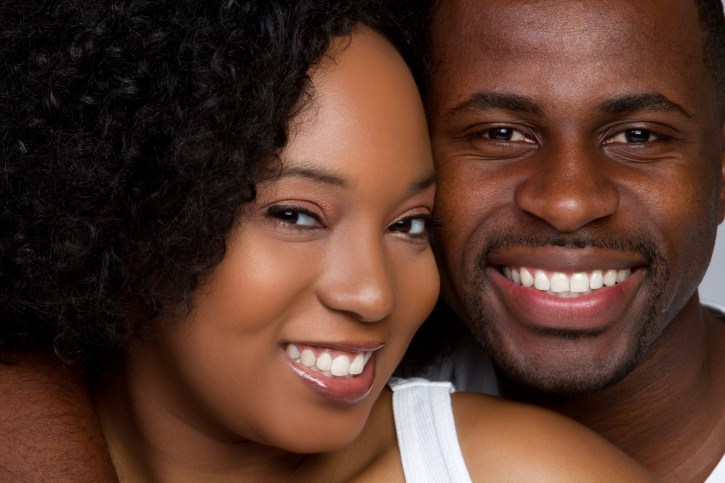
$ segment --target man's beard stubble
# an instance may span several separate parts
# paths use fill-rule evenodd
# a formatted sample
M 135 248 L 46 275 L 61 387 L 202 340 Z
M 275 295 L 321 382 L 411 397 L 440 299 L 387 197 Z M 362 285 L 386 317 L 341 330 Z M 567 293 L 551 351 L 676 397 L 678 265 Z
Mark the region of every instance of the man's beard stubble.
M 647 351 L 661 328 L 659 322 L 666 304 L 662 296 L 669 278 L 668 269 L 653 240 L 645 235 L 627 239 L 616 239 L 609 234 L 601 235 L 589 232 L 568 236 L 547 237 L 526 235 L 515 236 L 497 235 L 488 241 L 480 251 L 468 279 L 472 281 L 473 289 L 465 294 L 464 302 L 469 328 L 478 340 L 489 352 L 499 373 L 524 390 L 533 390 L 550 396 L 561 397 L 591 394 L 617 383 L 627 375 Z M 485 306 L 482 294 L 493 293 L 485 273 L 486 261 L 491 252 L 508 246 L 527 247 L 555 246 L 571 248 L 593 247 L 614 250 L 642 253 L 645 257 L 648 282 L 650 289 L 649 301 L 645 304 L 646 310 L 639 319 L 639 324 L 627 347 L 626 353 L 618 358 L 613 356 L 604 360 L 589 360 L 585 357 L 580 359 L 577 365 L 567 365 L 538 363 L 525 355 L 517 357 L 506 349 L 501 336 L 492 322 L 494 315 Z M 566 340 L 574 340 L 596 335 L 541 328 L 541 335 Z

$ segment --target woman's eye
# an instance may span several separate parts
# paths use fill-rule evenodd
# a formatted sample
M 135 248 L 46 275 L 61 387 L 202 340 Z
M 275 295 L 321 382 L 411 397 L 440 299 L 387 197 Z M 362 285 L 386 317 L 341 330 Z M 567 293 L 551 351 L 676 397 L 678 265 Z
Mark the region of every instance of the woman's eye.
M 304 227 L 320 227 L 321 224 L 317 215 L 308 210 L 299 207 L 283 206 L 272 206 L 267 211 L 267 215 L 281 221 L 286 224 Z
M 629 129 L 620 133 L 612 138 L 610 142 L 614 143 L 641 144 L 655 141 L 661 138 L 660 135 L 652 131 L 645 129 Z
M 414 215 L 412 216 L 403 218 L 390 225 L 388 229 L 393 232 L 402 233 L 414 238 L 426 238 L 430 230 L 430 226 L 432 223 L 432 217 L 429 215 Z
M 517 130 L 509 127 L 494 127 L 483 132 L 483 137 L 498 141 L 515 142 L 528 142 L 529 140 L 524 134 Z

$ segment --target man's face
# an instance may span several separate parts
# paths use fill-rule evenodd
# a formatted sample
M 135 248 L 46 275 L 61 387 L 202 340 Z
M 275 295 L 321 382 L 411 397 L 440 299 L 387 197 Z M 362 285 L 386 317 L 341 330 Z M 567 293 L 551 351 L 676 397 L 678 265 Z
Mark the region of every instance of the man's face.
M 723 122 L 715 101 L 715 85 L 702 60 L 702 39 L 694 1 L 606 0 L 597 2 L 501 0 L 444 0 L 434 14 L 431 48 L 434 75 L 428 100 L 435 162 L 439 173 L 438 212 L 446 224 L 439 245 L 447 300 L 491 352 L 498 366 L 511 377 L 548 393 L 574 393 L 597 390 L 621 379 L 650 347 L 693 296 L 710 260 L 717 225 L 723 216 Z

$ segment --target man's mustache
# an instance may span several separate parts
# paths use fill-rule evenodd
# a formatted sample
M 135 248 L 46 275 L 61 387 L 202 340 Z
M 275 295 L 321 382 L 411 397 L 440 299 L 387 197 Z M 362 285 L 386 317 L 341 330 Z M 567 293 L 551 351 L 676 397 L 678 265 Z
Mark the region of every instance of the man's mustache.
M 485 265 L 491 253 L 508 248 L 530 248 L 553 247 L 572 249 L 580 249 L 593 248 L 619 252 L 638 253 L 644 256 L 648 265 L 663 259 L 654 239 L 649 233 L 617 233 L 607 230 L 593 228 L 578 231 L 574 233 L 555 233 L 533 229 L 528 231 L 514 226 L 503 228 L 497 227 L 496 232 L 492 232 L 483 239 L 479 257 L 480 264 Z

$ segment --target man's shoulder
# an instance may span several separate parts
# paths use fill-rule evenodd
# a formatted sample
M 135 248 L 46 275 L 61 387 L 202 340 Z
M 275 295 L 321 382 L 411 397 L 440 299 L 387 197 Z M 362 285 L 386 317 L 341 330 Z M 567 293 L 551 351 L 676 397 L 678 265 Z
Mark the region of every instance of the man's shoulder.
M 67 367 L 51 356 L 40 353 L 30 353 L 14 356 L 12 364 L 0 363 L 0 424 L 4 432 L 0 438 L 0 481 L 40 481 L 51 475 L 56 481 L 117 481 L 114 471 L 88 390 L 86 376 L 82 373 Z
M 713 302 L 707 301 L 703 301 L 702 306 L 706 308 L 709 312 L 722 321 L 725 322 L 725 306 Z

